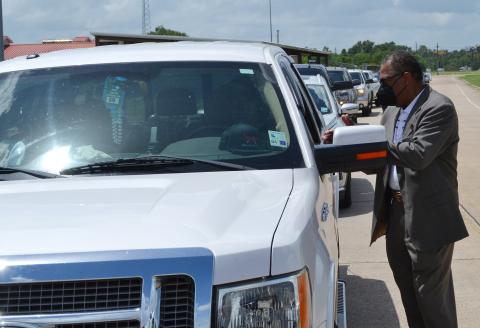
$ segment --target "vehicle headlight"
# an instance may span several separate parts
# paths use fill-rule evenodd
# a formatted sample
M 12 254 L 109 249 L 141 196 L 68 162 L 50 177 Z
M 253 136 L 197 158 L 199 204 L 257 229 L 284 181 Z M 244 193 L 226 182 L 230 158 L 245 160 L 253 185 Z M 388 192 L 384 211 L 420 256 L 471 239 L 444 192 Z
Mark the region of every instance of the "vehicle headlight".
M 364 88 L 358 88 L 357 90 L 357 94 L 360 96 L 364 95 L 365 91 Z
M 307 271 L 304 270 L 299 273 L 289 276 L 273 280 L 266 280 L 261 282 L 241 285 L 232 287 L 219 288 L 217 291 L 217 306 L 216 327 L 246 327 L 250 328 L 291 327 L 306 328 L 311 326 L 311 302 L 310 285 Z

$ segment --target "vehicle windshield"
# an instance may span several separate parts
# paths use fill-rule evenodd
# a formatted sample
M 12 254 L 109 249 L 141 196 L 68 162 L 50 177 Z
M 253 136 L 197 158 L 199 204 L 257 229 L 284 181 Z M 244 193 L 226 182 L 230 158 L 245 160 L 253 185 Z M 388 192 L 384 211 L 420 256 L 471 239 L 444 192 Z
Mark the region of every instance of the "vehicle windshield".
M 243 165 L 257 169 L 267 169 L 301 167 L 303 162 L 287 110 L 270 66 L 265 64 L 219 62 L 157 62 L 91 65 L 30 70 L 0 74 L 0 166 L 57 173 L 67 168 L 101 162 L 142 156 L 159 155 L 220 161 Z
M 307 84 L 308 89 L 310 94 L 313 99 L 318 110 L 323 114 L 327 114 L 332 113 L 332 110 L 330 101 L 328 95 L 324 86 L 322 85 L 311 84 Z
M 333 82 L 340 82 L 349 80 L 344 71 L 340 70 L 330 70 L 329 69 L 328 74 L 330 78 Z
M 358 72 L 349 72 L 351 77 L 353 78 L 351 79 L 356 79 L 360 81 L 361 82 L 362 82 L 362 78 L 360 73 Z

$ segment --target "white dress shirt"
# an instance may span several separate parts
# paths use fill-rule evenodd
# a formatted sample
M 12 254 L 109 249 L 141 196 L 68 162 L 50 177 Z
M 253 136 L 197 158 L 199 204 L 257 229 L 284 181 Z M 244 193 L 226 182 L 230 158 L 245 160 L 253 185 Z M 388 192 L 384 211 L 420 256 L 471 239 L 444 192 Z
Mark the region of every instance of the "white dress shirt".
M 393 144 L 397 144 L 402 141 L 404 129 L 408 118 L 411 111 L 415 105 L 420 95 L 424 92 L 424 88 L 412 101 L 405 109 L 401 109 L 397 120 L 395 124 L 393 139 Z M 389 188 L 395 191 L 399 191 L 400 189 L 398 178 L 396 165 L 391 165 L 389 179 Z

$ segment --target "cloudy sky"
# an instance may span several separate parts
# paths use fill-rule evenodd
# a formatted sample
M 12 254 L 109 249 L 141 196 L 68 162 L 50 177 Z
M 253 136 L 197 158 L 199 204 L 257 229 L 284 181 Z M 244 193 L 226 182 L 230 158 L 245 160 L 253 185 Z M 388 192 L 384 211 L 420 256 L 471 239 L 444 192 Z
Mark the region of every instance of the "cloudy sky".
M 280 43 L 321 49 L 327 45 L 331 50 L 348 48 L 357 41 L 369 39 L 377 43 L 392 41 L 414 47 L 423 43 L 433 49 L 438 41 L 440 49 L 458 49 L 480 43 L 480 0 L 271 0 L 274 38 L 276 29 L 280 30 Z M 17 43 L 39 42 L 44 39 L 69 38 L 79 35 L 87 35 L 91 32 L 141 33 L 142 0 L 3 0 L 4 34 L 9 36 Z M 159 25 L 186 32 L 189 36 L 269 41 L 270 37 L 268 18 L 268 0 L 150 0 L 152 28 Z

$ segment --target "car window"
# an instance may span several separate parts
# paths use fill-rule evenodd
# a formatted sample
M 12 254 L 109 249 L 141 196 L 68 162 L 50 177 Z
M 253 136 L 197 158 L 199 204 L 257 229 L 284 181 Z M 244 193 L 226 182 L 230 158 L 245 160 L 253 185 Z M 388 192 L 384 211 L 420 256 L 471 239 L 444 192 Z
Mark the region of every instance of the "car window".
M 313 99 L 317 109 L 323 114 L 327 114 L 332 113 L 331 103 L 326 90 L 324 86 L 322 85 L 308 84 L 307 87 L 312 98 Z
M 321 133 L 322 125 L 319 120 L 319 116 L 314 113 L 314 105 L 306 89 L 304 84 L 293 65 L 283 56 L 279 56 L 279 63 L 288 85 L 294 95 L 298 108 L 303 116 L 308 129 L 310 140 L 313 144 L 321 144 Z
M 366 80 L 370 79 L 370 77 L 368 73 L 364 72 L 363 75 L 365 79 Z
M 333 82 L 340 82 L 348 80 L 348 77 L 346 76 L 344 71 L 338 70 L 329 70 L 328 73 Z
M 56 173 L 69 167 L 104 161 L 156 154 L 231 162 L 260 169 L 301 167 L 302 159 L 285 103 L 270 66 L 256 63 L 173 62 L 169 63 L 136 63 L 92 65 L 34 70 L 0 74 L 0 166 L 28 168 Z
M 352 79 L 356 79 L 360 81 L 361 83 L 363 80 L 360 72 L 349 72 L 350 76 L 351 74 Z

